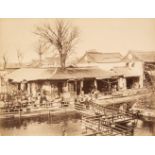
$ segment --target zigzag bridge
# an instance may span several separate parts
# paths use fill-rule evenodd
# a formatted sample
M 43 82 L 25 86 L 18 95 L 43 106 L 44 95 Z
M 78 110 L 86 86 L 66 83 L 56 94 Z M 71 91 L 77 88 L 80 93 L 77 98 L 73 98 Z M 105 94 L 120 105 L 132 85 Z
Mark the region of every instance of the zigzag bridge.
M 134 114 L 130 112 L 127 112 L 121 111 L 113 106 L 103 107 L 102 105 L 94 104 L 96 103 L 91 103 L 91 109 L 88 113 L 87 109 L 86 111 L 81 111 L 82 115 L 82 125 L 83 135 L 88 136 L 94 136 L 98 135 L 107 136 L 126 135 L 129 136 L 134 135 L 134 128 L 136 127 L 138 119 L 137 120 L 137 115 Z

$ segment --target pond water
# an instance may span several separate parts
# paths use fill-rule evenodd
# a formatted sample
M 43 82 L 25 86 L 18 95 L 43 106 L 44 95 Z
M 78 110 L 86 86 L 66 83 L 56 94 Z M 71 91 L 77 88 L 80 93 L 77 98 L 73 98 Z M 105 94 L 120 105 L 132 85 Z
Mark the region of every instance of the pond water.
M 138 120 L 138 123 L 136 128 L 135 129 L 135 133 L 134 131 L 135 134 L 133 135 L 140 136 L 155 136 L 155 122 L 144 122 L 140 120 Z
M 1 136 L 5 135 L 12 136 L 36 136 L 62 136 L 67 135 L 71 136 L 76 135 L 81 135 L 81 122 L 80 115 L 76 114 L 72 115 L 70 115 L 54 116 L 50 117 L 46 115 L 44 116 L 34 117 L 30 118 L 18 119 L 10 119 L 0 120 L 0 134 Z
M 72 115 L 59 116 L 48 117 L 50 116 L 42 116 L 30 118 L 20 119 L 13 119 L 1 120 L 0 123 L 0 135 L 3 136 L 7 135 L 8 136 L 78 136 L 82 135 L 82 132 L 80 115 L 76 114 Z M 143 136 L 148 136 L 155 135 L 155 123 L 148 123 L 140 121 L 138 121 L 138 124 L 136 129 L 135 130 L 135 135 L 138 136 L 142 135 Z

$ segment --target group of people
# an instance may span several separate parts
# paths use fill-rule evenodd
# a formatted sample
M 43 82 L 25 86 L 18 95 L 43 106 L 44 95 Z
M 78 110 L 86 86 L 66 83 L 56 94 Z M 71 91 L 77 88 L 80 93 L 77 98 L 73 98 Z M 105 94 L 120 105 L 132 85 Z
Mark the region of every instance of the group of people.
M 99 92 L 95 86 L 94 88 L 91 88 L 93 89 L 89 92 L 91 93 L 85 94 L 84 91 L 81 91 L 81 92 L 77 98 L 76 102 L 77 101 L 79 103 L 83 104 L 87 110 L 88 109 L 90 108 L 90 104 L 92 100 L 97 99 L 99 95 Z
M 43 107 L 52 107 L 53 103 L 57 102 L 56 103 L 59 105 L 56 105 L 61 107 L 64 106 L 68 106 L 70 102 L 71 96 L 69 91 L 65 88 L 63 88 L 62 93 L 60 95 L 48 94 L 44 91 L 40 91 L 36 92 L 36 95 L 28 94 L 29 93 L 22 91 L 24 92 L 19 92 L 12 94 L 0 94 L 0 107 L 1 109 L 5 109 L 9 111 L 10 110 L 12 111 L 13 109 L 26 108 L 30 107 L 34 108 Z
M 92 100 L 97 99 L 100 95 L 101 94 L 98 89 L 94 86 L 90 91 L 88 94 L 85 94 L 83 90 L 81 91 L 79 95 L 72 97 L 67 87 L 64 87 L 62 90 L 61 94 L 57 96 L 53 94 L 50 94 L 50 95 L 43 91 L 38 91 L 35 96 L 32 96 L 30 93 L 29 95 L 25 92 L 18 92 L 11 95 L 7 94 L 0 95 L 0 107 L 10 108 L 14 107 L 15 109 L 18 108 L 30 107 L 30 106 L 35 108 L 36 107 L 51 107 L 53 103 L 57 100 L 61 107 L 64 106 L 69 106 L 71 99 L 75 99 L 76 101 L 86 105 L 86 108 L 89 108 L 90 102 Z M 117 86 L 114 86 L 112 91 L 114 92 L 117 91 Z
M 34 107 L 48 106 L 51 104 L 49 103 L 45 94 L 42 94 L 38 93 L 35 98 L 31 95 L 29 95 L 25 93 L 21 94 L 21 93 L 19 94 L 14 95 L 16 96 L 11 96 L 8 94 L 0 95 L 0 108 L 6 111 L 14 111 L 24 108 L 28 108 L 30 106 L 36 108 Z

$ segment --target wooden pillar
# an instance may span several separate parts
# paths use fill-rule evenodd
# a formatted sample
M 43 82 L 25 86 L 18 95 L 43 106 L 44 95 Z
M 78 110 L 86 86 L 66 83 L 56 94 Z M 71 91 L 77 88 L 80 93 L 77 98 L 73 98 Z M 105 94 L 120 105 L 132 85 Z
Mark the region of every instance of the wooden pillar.
M 118 80 L 118 86 L 119 90 L 125 90 L 126 88 L 126 79 L 124 77 L 120 77 Z
M 50 95 L 51 97 L 51 93 L 52 91 L 50 81 L 47 82 L 48 87 L 47 92 L 48 90 L 48 97 Z M 40 86 L 39 87 L 40 89 Z
M 68 92 L 69 90 L 69 84 L 67 79 L 66 84 L 66 88 Z
M 75 95 L 77 95 L 77 80 L 75 80 L 74 84 L 75 82 Z
M 108 92 L 112 91 L 111 90 L 111 86 L 109 78 L 108 80 Z
M 0 94 L 2 91 L 2 77 L 0 75 Z
M 142 88 L 143 88 L 143 82 L 144 78 L 142 74 L 140 77 L 139 75 L 139 87 Z
M 83 80 L 81 80 L 80 83 L 80 94 L 81 94 L 83 87 Z
M 128 89 L 127 88 L 127 80 L 128 79 L 124 78 L 124 90 Z
M 29 83 L 27 83 L 27 91 L 28 95 L 31 95 L 31 84 Z
M 97 81 L 98 80 L 94 79 L 94 85 L 96 89 L 97 87 Z
M 32 84 L 32 95 L 35 96 L 36 96 L 36 83 L 34 81 Z
M 20 89 L 21 89 L 23 92 L 25 88 L 25 84 L 22 80 Z

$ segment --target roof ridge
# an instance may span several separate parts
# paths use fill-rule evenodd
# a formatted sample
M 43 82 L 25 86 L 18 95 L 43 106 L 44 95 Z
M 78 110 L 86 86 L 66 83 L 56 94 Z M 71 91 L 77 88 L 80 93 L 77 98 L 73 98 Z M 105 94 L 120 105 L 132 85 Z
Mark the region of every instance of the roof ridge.
M 155 53 L 155 51 L 130 51 L 133 53 Z
M 117 54 L 121 55 L 121 53 L 117 52 L 98 52 L 88 51 L 85 53 L 93 53 L 106 54 Z

